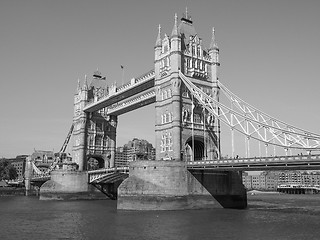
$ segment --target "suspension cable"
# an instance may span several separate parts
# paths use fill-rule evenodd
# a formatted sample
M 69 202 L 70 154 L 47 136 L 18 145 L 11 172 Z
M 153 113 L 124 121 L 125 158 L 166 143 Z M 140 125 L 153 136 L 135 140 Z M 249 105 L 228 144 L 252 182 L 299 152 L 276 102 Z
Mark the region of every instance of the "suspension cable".
M 194 97 L 212 114 L 227 125 L 231 126 L 236 130 L 250 138 L 263 142 L 267 145 L 270 144 L 282 147 L 293 148 L 308 150 L 320 150 L 320 135 L 311 133 L 307 131 L 299 132 L 293 131 L 299 129 L 289 125 L 284 125 L 288 128 L 283 127 L 278 124 L 285 124 L 285 123 L 269 116 L 254 108 L 247 104 L 241 108 L 241 106 L 237 106 L 240 110 L 240 112 L 234 110 L 227 107 L 223 104 L 209 96 L 195 85 L 185 76 L 180 71 L 179 73 L 180 77 L 192 95 Z M 230 114 L 234 114 L 232 118 L 236 120 L 236 124 L 231 125 L 230 120 Z M 236 99 L 236 104 L 244 103 L 239 97 L 231 96 Z M 250 133 L 246 128 L 244 122 L 249 126 L 253 129 Z M 305 139 L 312 140 L 313 145 L 307 145 Z M 268 121 L 272 120 L 276 123 L 273 128 Z M 253 113 L 259 115 L 261 119 L 254 117 Z M 259 132 L 264 129 L 264 136 Z M 267 137 L 267 131 L 272 136 Z M 246 116 L 242 113 L 246 111 Z M 274 143 L 273 139 L 278 141 Z

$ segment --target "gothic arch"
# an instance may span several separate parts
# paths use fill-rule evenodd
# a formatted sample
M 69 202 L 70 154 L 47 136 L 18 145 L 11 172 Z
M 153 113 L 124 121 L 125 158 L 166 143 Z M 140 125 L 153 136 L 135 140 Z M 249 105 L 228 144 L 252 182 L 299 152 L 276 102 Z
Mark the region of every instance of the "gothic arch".
M 203 136 L 194 136 L 194 138 L 190 137 L 187 139 L 185 143 L 184 154 L 186 158 L 186 161 L 192 161 L 193 159 L 193 154 L 194 156 L 194 161 L 198 161 L 203 159 L 205 156 L 205 151 L 204 153 L 205 148 L 204 144 L 204 140 Z

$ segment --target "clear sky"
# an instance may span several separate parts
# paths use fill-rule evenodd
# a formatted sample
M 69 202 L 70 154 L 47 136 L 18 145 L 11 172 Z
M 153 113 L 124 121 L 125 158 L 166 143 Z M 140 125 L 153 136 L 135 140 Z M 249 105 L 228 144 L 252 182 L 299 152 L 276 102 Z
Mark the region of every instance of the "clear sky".
M 40 150 L 59 150 L 66 136 L 72 122 L 73 110 L 73 98 L 79 77 L 82 84 L 85 74 L 91 77 L 97 68 L 107 77 L 107 81 L 121 83 L 121 64 L 125 69 L 125 82 L 152 69 L 154 58 L 154 46 L 158 30 L 158 24 L 162 25 L 162 33 L 171 34 L 175 12 L 181 17 L 187 5 L 192 16 L 197 33 L 203 40 L 205 47 L 209 47 L 212 26 L 216 28 L 216 36 L 220 50 L 220 80 L 231 90 L 246 101 L 274 117 L 316 133 L 320 133 L 319 93 L 320 19 L 320 0 L 199 0 L 195 1 L 187 0 L 65 0 L 1 0 L 0 5 L 0 104 L 1 108 L 0 133 L 0 157 L 14 157 L 20 154 L 31 154 L 34 148 Z M 134 137 L 146 139 L 154 144 L 154 105 L 119 116 L 117 146 L 123 145 Z M 222 147 L 223 155 L 230 154 L 230 140 L 222 139 Z

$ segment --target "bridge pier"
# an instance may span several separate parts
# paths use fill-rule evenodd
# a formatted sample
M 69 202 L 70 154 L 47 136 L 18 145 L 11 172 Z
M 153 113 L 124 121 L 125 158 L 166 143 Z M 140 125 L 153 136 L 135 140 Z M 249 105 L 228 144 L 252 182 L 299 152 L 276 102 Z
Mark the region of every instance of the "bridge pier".
M 209 174 L 190 173 L 185 162 L 177 161 L 135 161 L 130 163 L 129 177 L 122 182 L 118 189 L 118 197 L 117 208 L 127 210 L 173 210 L 209 208 L 247 208 L 246 193 L 241 179 L 238 174 L 226 172 L 221 173 L 217 172 L 213 172 Z
M 106 199 L 107 197 L 95 188 L 92 185 L 88 184 L 88 173 L 83 171 L 56 170 L 51 172 L 51 179 L 44 183 L 40 188 L 40 200 L 73 200 L 96 199 Z
M 246 191 L 242 183 L 241 172 L 233 171 L 224 171 L 202 170 L 191 170 L 191 173 L 208 192 L 219 202 L 222 207 L 226 208 L 230 208 L 243 209 L 247 207 L 247 196 Z
M 32 173 L 31 157 L 29 155 L 26 160 L 25 173 L 25 188 L 26 190 L 25 195 L 28 196 L 29 196 L 31 187 L 31 183 L 30 181 Z

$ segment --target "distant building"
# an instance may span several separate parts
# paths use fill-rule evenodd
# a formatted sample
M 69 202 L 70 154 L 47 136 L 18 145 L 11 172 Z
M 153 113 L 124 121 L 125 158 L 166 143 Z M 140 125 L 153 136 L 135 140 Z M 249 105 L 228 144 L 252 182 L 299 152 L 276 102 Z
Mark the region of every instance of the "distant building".
M 117 167 L 128 166 L 130 162 L 140 158 L 147 160 L 155 160 L 155 149 L 152 145 L 152 144 L 145 140 L 135 138 L 131 141 L 130 141 L 122 147 L 118 147 L 116 150 L 115 159 L 115 164 Z
M 34 150 L 34 151 L 31 156 L 31 160 L 34 160 L 36 166 L 41 165 L 51 165 L 54 161 L 54 152 L 52 151 L 38 150 Z
M 4 158 L 0 160 L 0 161 L 4 161 L 5 160 L 9 161 L 12 166 L 16 169 L 17 175 L 18 173 L 17 179 L 22 180 L 24 177 L 25 168 L 26 158 L 29 156 L 27 155 L 19 155 L 15 158 L 10 158 L 8 159 Z
M 246 189 L 251 190 L 252 188 L 252 178 L 247 172 L 243 172 L 242 175 L 242 179 L 243 185 L 244 185 Z
M 18 156 L 14 159 L 11 159 L 10 164 L 11 162 L 11 165 L 15 168 L 18 175 L 17 178 L 20 180 L 24 179 L 25 168 L 27 155 L 22 155 L 24 156 L 20 155 L 22 156 Z
M 300 171 L 282 171 L 284 172 L 280 172 L 278 180 L 278 184 L 285 184 L 289 183 L 292 184 L 296 184 L 300 185 L 303 184 L 302 181 L 302 175 Z
M 308 172 L 304 172 L 301 174 L 302 184 L 305 185 L 312 185 L 312 186 L 316 185 L 320 185 L 320 172 L 314 172 L 306 173 Z
M 279 185 L 285 184 L 308 185 L 314 186 L 315 185 L 320 185 L 320 172 L 318 171 L 309 172 L 305 171 L 292 171 L 286 170 L 288 171 L 268 171 L 257 174 L 250 175 L 246 172 L 243 173 L 242 176 L 243 183 L 247 190 L 253 190 L 251 189 L 262 190 L 266 190 L 275 191 Z

